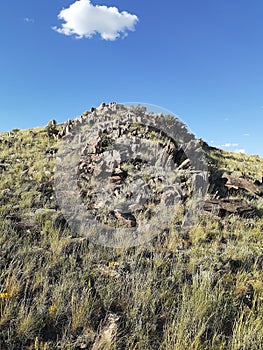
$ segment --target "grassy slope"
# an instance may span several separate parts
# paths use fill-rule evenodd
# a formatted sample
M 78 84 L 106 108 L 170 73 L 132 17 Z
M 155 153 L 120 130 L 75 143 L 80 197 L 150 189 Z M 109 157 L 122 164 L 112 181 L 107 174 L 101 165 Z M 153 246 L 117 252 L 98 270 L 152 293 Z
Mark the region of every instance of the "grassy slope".
M 169 234 L 157 238 L 147 246 L 126 250 L 105 248 L 93 245 L 66 227 L 57 207 L 52 188 L 54 157 L 51 150 L 56 148 L 56 141 L 48 135 L 46 128 L 0 134 L 0 163 L 6 164 L 6 170 L 0 170 L 0 349 L 144 349 L 180 350 L 191 349 L 215 349 L 250 350 L 263 348 L 263 253 L 262 249 L 263 223 L 261 216 L 263 205 L 263 198 L 239 192 L 236 196 L 245 197 L 257 209 L 253 218 L 242 218 L 232 215 L 221 220 L 216 216 L 204 215 L 197 225 L 186 234 L 179 234 L 171 223 Z M 213 180 L 225 170 L 230 173 L 234 171 L 243 173 L 249 181 L 261 180 L 263 160 L 258 157 L 247 156 L 210 149 L 208 155 Z

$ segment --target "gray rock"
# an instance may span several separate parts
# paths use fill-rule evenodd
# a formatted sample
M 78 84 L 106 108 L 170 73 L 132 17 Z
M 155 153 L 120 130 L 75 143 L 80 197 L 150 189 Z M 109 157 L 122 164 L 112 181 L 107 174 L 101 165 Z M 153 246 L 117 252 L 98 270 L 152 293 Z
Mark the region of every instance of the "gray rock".
M 170 190 L 165 191 L 161 196 L 161 201 L 159 202 L 163 205 L 167 206 L 176 205 L 181 201 L 181 193 L 180 195 L 179 191 L 175 191 L 170 189 Z
M 53 127 L 57 125 L 57 124 L 56 120 L 52 119 L 54 120 L 50 120 L 48 123 L 48 127 Z
M 130 213 L 123 213 L 117 210 L 114 210 L 115 217 L 126 226 L 129 227 L 135 227 L 136 225 L 136 218 Z

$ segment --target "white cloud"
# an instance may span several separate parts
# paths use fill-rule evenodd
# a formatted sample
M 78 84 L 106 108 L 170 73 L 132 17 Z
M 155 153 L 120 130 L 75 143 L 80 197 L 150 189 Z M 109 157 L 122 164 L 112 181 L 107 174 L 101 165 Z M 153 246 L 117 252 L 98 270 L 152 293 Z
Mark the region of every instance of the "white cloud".
M 241 154 L 245 153 L 245 149 L 235 149 L 234 152 L 237 153 L 243 153 Z
M 105 40 L 115 40 L 120 36 L 124 37 L 127 36 L 127 31 L 134 31 L 135 24 L 138 22 L 138 17 L 125 11 L 121 12 L 115 7 L 110 7 L 97 5 L 93 5 L 90 0 L 77 0 L 66 9 L 62 9 L 58 16 L 59 20 L 64 20 L 65 23 L 62 24 L 61 28 L 53 27 L 53 29 L 59 33 L 69 36 L 73 35 L 77 38 L 90 38 L 96 34 L 100 34 L 101 38 Z
M 221 147 L 229 148 L 234 147 L 238 147 L 238 144 L 236 143 L 227 143 L 220 146 Z
M 34 23 L 34 19 L 27 17 L 25 17 L 24 20 L 25 22 L 30 23 Z

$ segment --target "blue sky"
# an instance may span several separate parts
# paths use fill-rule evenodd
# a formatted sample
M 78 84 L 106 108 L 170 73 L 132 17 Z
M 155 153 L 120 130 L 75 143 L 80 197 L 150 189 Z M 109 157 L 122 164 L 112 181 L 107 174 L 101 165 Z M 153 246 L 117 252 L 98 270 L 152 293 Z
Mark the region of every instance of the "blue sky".
M 23 128 L 45 125 L 51 118 L 60 121 L 79 116 L 83 111 L 104 102 L 138 101 L 162 106 L 178 115 L 198 137 L 202 138 L 210 144 L 230 150 L 243 150 L 247 153 L 263 155 L 262 129 L 263 125 L 263 0 L 241 0 L 165 0 L 161 2 L 132 0 L 121 1 L 115 0 L 88 1 L 82 0 L 77 3 L 73 0 L 44 1 L 34 0 L 15 0 L 1 3 L 0 58 L 0 131 L 6 131 L 16 127 Z

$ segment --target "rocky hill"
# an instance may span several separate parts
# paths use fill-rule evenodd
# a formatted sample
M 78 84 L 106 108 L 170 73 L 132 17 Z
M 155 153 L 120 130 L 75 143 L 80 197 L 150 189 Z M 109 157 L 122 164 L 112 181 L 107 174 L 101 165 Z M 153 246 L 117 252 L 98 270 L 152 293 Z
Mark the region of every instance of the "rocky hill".
M 181 122 L 168 115 L 147 114 L 147 124 L 144 119 L 146 111 L 141 105 L 130 108 L 112 103 L 85 112 L 78 118 L 58 125 L 54 120 L 42 128 L 11 131 L 0 135 L 0 349 L 131 349 L 152 350 L 219 349 L 243 350 L 263 348 L 263 254 L 262 250 L 263 214 L 263 160 L 257 156 L 231 153 L 210 147 L 202 140 L 196 140 L 184 127 Z

